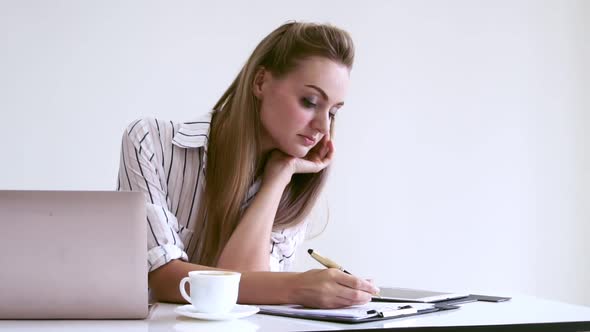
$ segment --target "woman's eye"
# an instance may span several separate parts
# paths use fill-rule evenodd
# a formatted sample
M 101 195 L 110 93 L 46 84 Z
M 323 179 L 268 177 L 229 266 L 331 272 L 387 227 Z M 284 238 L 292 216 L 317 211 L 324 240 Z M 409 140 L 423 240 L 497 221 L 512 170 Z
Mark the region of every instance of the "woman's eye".
M 331 113 L 330 111 L 329 115 L 330 119 L 334 119 L 336 117 L 336 113 Z
M 314 103 L 307 98 L 302 98 L 302 105 L 307 108 L 314 108 L 318 105 Z

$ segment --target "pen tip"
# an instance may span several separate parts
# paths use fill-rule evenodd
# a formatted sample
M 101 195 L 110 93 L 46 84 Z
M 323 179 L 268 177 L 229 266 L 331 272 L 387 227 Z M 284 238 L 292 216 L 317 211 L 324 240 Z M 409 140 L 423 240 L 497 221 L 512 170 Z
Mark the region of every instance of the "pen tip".
M 313 249 L 309 249 L 306 251 L 310 254 L 314 253 L 313 252 Z

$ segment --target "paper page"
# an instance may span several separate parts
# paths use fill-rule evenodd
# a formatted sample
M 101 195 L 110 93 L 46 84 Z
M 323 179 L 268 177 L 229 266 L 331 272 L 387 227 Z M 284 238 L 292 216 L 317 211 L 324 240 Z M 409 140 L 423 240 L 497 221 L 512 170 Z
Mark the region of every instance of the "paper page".
M 289 314 L 304 317 L 328 317 L 339 318 L 360 319 L 383 315 L 387 317 L 391 317 L 413 313 L 425 309 L 433 308 L 434 304 L 414 303 L 397 303 L 375 302 L 370 302 L 366 304 L 337 309 L 314 309 L 308 308 L 298 305 L 263 305 L 258 307 L 262 310 L 271 313 L 276 313 Z M 410 306 L 409 309 L 405 307 Z

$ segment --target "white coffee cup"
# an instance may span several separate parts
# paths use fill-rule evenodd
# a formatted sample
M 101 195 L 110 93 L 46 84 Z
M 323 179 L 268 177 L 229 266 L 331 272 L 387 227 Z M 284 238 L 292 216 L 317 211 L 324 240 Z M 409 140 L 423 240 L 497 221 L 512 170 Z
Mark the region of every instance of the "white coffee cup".
M 208 313 L 226 313 L 232 310 L 238 300 L 239 283 L 241 275 L 239 272 L 223 271 L 190 271 L 188 277 L 184 277 L 181 281 L 179 287 L 180 292 L 183 298 L 192 305 L 197 312 Z M 185 284 L 189 282 L 190 297 L 186 292 Z

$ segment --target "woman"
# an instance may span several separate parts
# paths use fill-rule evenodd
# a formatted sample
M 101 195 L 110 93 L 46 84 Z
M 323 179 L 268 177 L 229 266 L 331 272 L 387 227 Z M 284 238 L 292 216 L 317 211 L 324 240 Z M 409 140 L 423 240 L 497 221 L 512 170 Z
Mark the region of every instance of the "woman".
M 292 22 L 283 25 L 262 40 L 236 78 L 209 114 L 195 121 L 177 124 L 154 119 L 141 119 L 129 125 L 123 137 L 121 163 L 119 175 L 119 190 L 131 190 L 144 192 L 147 203 L 149 283 L 152 294 L 158 301 L 183 302 L 178 290 L 179 281 L 190 271 L 219 268 L 242 272 L 238 302 L 242 303 L 265 304 L 296 303 L 312 307 L 333 308 L 365 303 L 379 290 L 369 281 L 363 280 L 334 269 L 313 270 L 301 273 L 287 272 L 297 245 L 303 240 L 306 218 L 323 186 L 335 150 L 331 137 L 336 113 L 344 102 L 354 55 L 353 42 L 346 32 L 332 26 Z

